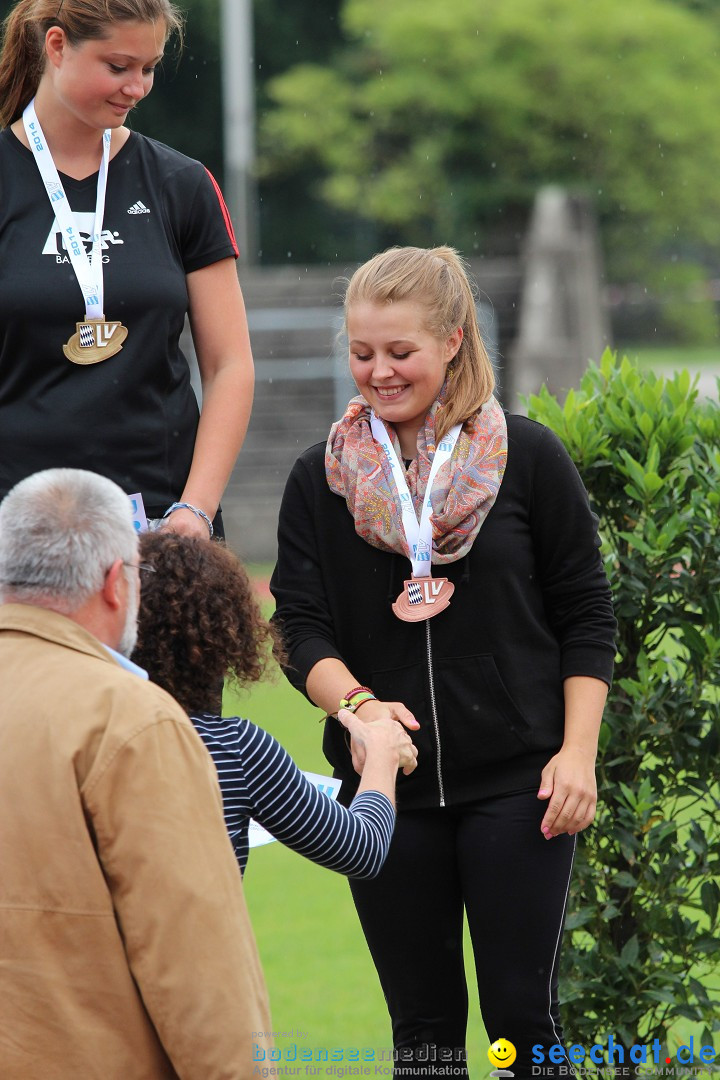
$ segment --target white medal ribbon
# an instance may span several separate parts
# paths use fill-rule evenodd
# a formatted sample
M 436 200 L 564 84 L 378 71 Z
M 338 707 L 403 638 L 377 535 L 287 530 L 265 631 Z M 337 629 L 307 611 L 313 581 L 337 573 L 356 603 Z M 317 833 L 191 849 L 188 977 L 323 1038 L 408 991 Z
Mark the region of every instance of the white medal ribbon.
M 36 114 L 33 99 L 23 111 L 23 123 L 30 147 L 33 152 L 52 207 L 55 213 L 71 263 L 84 297 L 87 319 L 104 319 L 104 295 L 101 238 L 105 204 L 111 140 L 111 129 L 104 130 L 102 162 L 99 170 L 91 254 L 88 258 L 62 183 Z
M 401 518 L 411 556 L 413 578 L 431 577 L 432 534 L 431 517 L 432 511 L 431 494 L 434 481 L 438 471 L 452 456 L 462 425 L 458 423 L 445 435 L 437 447 L 432 463 L 419 522 L 405 476 L 405 472 L 383 423 L 372 410 L 370 419 L 373 436 L 385 452 L 398 493 L 402 514 Z

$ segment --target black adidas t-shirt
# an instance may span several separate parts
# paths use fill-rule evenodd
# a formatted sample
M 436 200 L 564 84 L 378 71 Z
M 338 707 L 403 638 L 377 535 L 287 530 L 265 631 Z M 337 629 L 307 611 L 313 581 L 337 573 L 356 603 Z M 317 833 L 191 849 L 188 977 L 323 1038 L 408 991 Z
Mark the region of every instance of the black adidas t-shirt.
M 130 331 L 121 351 L 102 363 L 82 367 L 67 360 L 61 349 L 85 315 L 82 295 L 32 153 L 7 129 L 0 133 L 0 499 L 17 481 L 38 470 L 57 466 L 86 468 L 110 477 L 128 493 L 141 492 L 149 515 L 158 516 L 181 494 L 190 466 L 199 414 L 186 360 L 178 346 L 189 301 L 184 275 L 237 253 L 225 204 L 212 177 L 200 163 L 135 132 L 110 162 L 103 230 L 105 318 L 122 322 Z M 98 174 L 80 181 L 62 176 L 67 196 L 89 252 Z

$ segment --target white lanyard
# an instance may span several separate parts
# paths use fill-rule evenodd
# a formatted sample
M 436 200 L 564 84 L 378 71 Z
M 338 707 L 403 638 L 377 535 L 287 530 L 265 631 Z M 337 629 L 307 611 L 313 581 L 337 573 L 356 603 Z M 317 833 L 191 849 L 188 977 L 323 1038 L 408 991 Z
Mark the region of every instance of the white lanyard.
M 86 319 L 102 319 L 104 302 L 103 271 L 101 248 L 101 235 L 103 222 L 111 141 L 111 132 L 108 128 L 103 134 L 103 148 L 102 161 L 98 177 L 95 216 L 93 228 L 91 257 L 88 258 L 62 183 L 36 114 L 33 99 L 23 111 L 23 123 L 30 147 L 33 152 L 52 207 L 62 231 L 64 242 L 85 301 Z
M 383 422 L 371 411 L 371 427 L 374 438 L 382 447 L 386 455 L 398 493 L 404 528 L 411 556 L 413 578 L 431 576 L 432 535 L 431 516 L 432 512 L 431 491 L 438 471 L 451 457 L 463 424 L 457 424 L 445 435 L 436 449 L 429 476 L 419 522 L 407 484 L 404 471 Z

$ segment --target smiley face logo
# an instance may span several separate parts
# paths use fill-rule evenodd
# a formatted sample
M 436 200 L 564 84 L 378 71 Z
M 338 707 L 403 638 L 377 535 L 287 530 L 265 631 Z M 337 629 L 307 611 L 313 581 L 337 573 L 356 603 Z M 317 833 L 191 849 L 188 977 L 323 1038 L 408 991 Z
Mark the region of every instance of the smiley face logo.
M 491 1064 L 498 1068 L 505 1069 L 512 1065 L 516 1058 L 516 1048 L 508 1039 L 500 1038 L 491 1045 L 488 1050 L 488 1058 Z

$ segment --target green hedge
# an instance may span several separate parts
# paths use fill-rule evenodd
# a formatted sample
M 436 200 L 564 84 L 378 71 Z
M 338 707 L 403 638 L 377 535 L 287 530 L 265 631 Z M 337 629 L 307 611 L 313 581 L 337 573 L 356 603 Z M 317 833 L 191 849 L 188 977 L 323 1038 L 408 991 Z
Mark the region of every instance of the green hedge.
M 720 799 L 716 769 L 720 739 L 720 413 L 717 402 L 700 403 L 688 371 L 663 379 L 608 351 L 561 404 L 544 389 L 528 401 L 530 416 L 551 427 L 562 438 L 579 469 L 600 522 L 604 557 L 619 622 L 617 673 L 605 713 L 598 767 L 600 799 L 596 822 L 580 842 L 568 917 L 561 983 L 564 1022 L 570 1039 L 586 1045 L 610 1031 L 627 1045 L 659 1038 L 667 1046 L 671 1026 L 689 1022 L 707 1045 L 720 1028 L 716 990 L 720 857 Z

